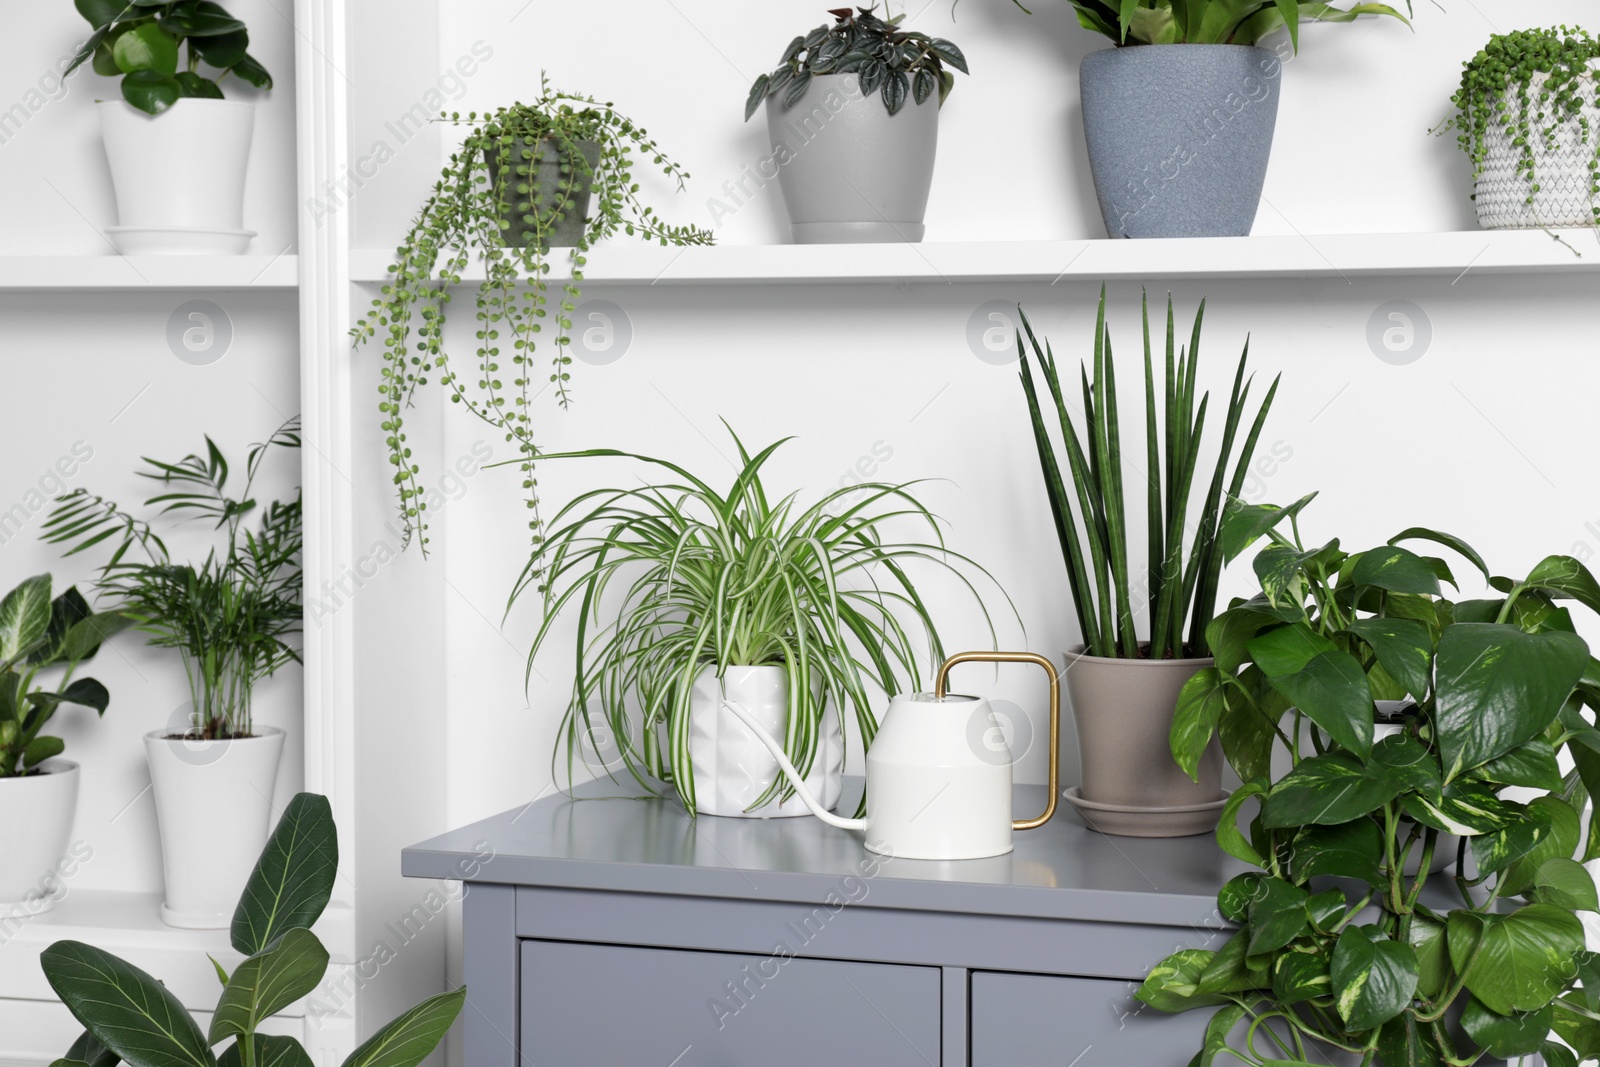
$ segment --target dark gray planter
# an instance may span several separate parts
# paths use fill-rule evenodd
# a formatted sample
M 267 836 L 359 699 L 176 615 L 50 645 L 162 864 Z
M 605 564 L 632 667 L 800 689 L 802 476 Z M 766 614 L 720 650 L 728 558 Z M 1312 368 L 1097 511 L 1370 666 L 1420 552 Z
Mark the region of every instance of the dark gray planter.
M 909 99 L 899 113 L 890 116 L 878 92 L 862 95 L 855 74 L 815 75 L 805 95 L 791 107 L 784 108 L 780 94 L 767 99 L 766 112 L 774 155 L 762 165 L 763 175 L 775 169 L 790 218 L 794 243 L 921 242 L 937 146 L 939 102 L 935 93 L 920 105 Z
M 1107 232 L 1112 238 L 1248 236 L 1257 212 L 1274 136 L 1283 65 L 1271 51 L 1243 45 L 1131 45 L 1090 53 L 1081 65 L 1081 96 L 1090 164 Z
M 511 167 L 516 180 L 502 183 L 498 159 L 492 152 L 486 155 L 492 188 L 496 193 L 504 240 L 510 247 L 529 247 L 537 243 L 535 217 L 543 224 L 543 248 L 575 246 L 584 233 L 591 199 L 593 172 L 600 160 L 600 145 L 589 141 L 574 142 L 579 153 L 588 164 L 588 171 L 564 157 L 555 140 L 516 138 L 511 149 Z

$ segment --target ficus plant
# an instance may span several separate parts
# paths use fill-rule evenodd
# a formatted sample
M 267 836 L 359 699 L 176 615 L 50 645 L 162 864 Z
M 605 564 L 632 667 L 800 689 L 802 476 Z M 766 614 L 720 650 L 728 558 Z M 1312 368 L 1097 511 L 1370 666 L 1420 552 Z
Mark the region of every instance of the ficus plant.
M 1019 369 L 1051 510 L 1063 554 L 1071 594 L 1088 654 L 1101 657 L 1158 659 L 1208 656 L 1207 629 L 1214 613 L 1223 559 L 1217 537 L 1223 502 L 1239 495 L 1279 383 L 1274 379 L 1240 441 L 1253 380 L 1247 378 L 1248 341 L 1238 362 L 1209 481 L 1196 513 L 1191 511 L 1211 396 L 1198 390 L 1204 302 L 1197 311 L 1187 346 L 1180 347 L 1171 297 L 1167 306 L 1162 377 L 1158 381 L 1147 297 L 1143 304 L 1144 399 L 1144 454 L 1140 460 L 1123 452 L 1115 361 L 1103 289 L 1097 313 L 1092 361 L 1081 369 L 1081 396 L 1069 400 L 1048 341 L 1041 344 L 1019 307 L 1024 329 L 1017 334 Z M 1125 468 L 1143 465 L 1148 554 L 1142 573 L 1131 558 Z M 1140 640 L 1135 621 L 1135 598 L 1147 601 L 1150 640 Z M 1070 409 L 1081 401 L 1084 427 L 1081 435 Z M 1058 424 L 1059 447 L 1048 426 L 1047 410 Z M 1049 397 L 1043 396 L 1035 378 L 1042 379 Z
M 1309 0 L 1071 0 L 1081 26 L 1104 35 L 1120 45 L 1179 44 L 1220 44 L 1253 45 L 1272 32 L 1287 28 L 1293 48 L 1298 51 L 1300 26 L 1305 21 L 1348 23 L 1367 13 L 1393 17 L 1409 25 L 1408 17 L 1384 3 L 1358 3 L 1345 8 Z M 1411 0 L 1407 0 L 1407 14 L 1412 13 Z M 1024 10 L 1028 10 L 1020 0 L 1013 0 Z
M 132 620 L 118 613 L 95 613 L 75 586 L 52 598 L 52 576 L 45 574 L 26 579 L 0 600 L 0 778 L 37 774 L 41 764 L 65 751 L 61 738 L 40 733 L 62 705 L 82 706 L 103 715 L 110 701 L 106 686 L 91 677 L 74 677 L 78 667 L 95 656 L 104 640 L 130 625 Z M 54 677 L 46 685 L 43 671 Z
M 864 748 L 877 733 L 876 696 L 918 690 L 924 663 L 931 669 L 945 660 L 942 640 L 915 576 L 917 568 L 952 575 L 974 596 L 993 637 L 994 626 L 972 579 L 994 581 L 980 566 L 946 546 L 939 521 L 914 495 L 915 484 L 865 483 L 834 491 L 805 506 L 792 494 L 775 498 L 763 481 L 763 469 L 787 438 L 751 454 L 734 434 L 740 466 L 730 486 L 721 490 L 674 462 L 605 449 L 550 455 L 547 460 L 622 458 L 653 467 L 667 480 L 638 486 L 590 490 L 574 499 L 554 518 L 550 535 L 524 572 L 513 599 L 544 575 L 543 619 L 529 652 L 529 672 L 569 608 L 576 623 L 576 676 L 562 726 L 569 778 L 586 745 L 613 751 L 642 786 L 669 782 L 691 814 L 697 810 L 689 746 L 692 685 L 700 672 L 739 666 L 782 666 L 789 677 L 785 751 L 804 776 L 812 767 L 825 711 L 852 708 Z M 753 808 L 794 787 L 781 777 Z
M 1471 545 L 1449 534 L 1416 527 L 1364 552 L 1302 542 L 1298 520 L 1310 497 L 1290 507 L 1235 505 L 1224 524 L 1224 550 L 1231 558 L 1267 537 L 1254 562 L 1261 592 L 1235 603 L 1209 627 L 1217 666 L 1199 673 L 1184 690 L 1172 732 L 1173 756 L 1192 773 L 1214 732 L 1244 784 L 1231 796 L 1216 835 L 1223 849 L 1258 870 L 1235 877 L 1218 895 L 1219 912 L 1238 927 L 1218 949 L 1178 951 L 1153 969 L 1137 995 L 1163 1012 L 1215 1007 L 1197 1063 L 1320 1063 L 1331 1048 L 1387 1065 L 1455 1065 L 1541 1053 L 1546 1064 L 1567 1067 L 1600 1054 L 1600 957 L 1588 952 L 1579 911 L 1600 911 L 1595 884 L 1580 861 L 1600 857 L 1600 839 L 1581 840 L 1582 811 L 1600 791 L 1600 666 L 1575 631 L 1567 601 L 1600 612 L 1600 585 L 1578 559 L 1549 556 L 1520 581 L 1494 575 Z M 1491 596 L 1449 600 L 1443 587 L 1457 584 L 1448 560 L 1412 551 L 1406 544 L 1443 546 L 1483 576 Z M 1275 749 L 1289 769 L 1274 780 L 1271 768 Z M 1397 702 L 1380 718 L 1377 700 Z
M 69 74 L 88 60 L 97 74 L 121 78 L 122 97 L 132 106 L 156 116 L 183 98 L 224 99 L 221 83 L 229 75 L 262 90 L 272 89 L 272 76 L 249 52 L 249 34 L 245 23 L 211 0 L 73 0 L 75 7 L 93 29 L 67 69 Z
M 1587 147 L 1586 169 L 1595 222 L 1600 226 L 1600 134 L 1583 114 L 1585 107 L 1600 107 L 1600 43 L 1587 30 L 1564 27 L 1524 30 L 1493 36 L 1486 47 L 1465 63 L 1460 85 L 1452 99 L 1456 113 L 1441 129 L 1456 128 L 1460 146 L 1473 162 L 1475 182 L 1482 177 L 1487 165 L 1491 130 L 1505 135 L 1518 153 L 1518 174 L 1529 183 L 1527 203 L 1532 204 L 1546 176 L 1537 169 L 1538 150 L 1559 151 L 1562 132 L 1570 132 L 1578 144 Z
M 969 73 L 965 56 L 953 42 L 901 27 L 906 13 L 880 19 L 875 4 L 868 7 L 829 9 L 835 20 L 793 39 L 785 49 L 774 72 L 757 77 L 746 101 L 745 118 L 747 122 L 769 96 L 778 96 L 787 109 L 805 97 L 814 76 L 856 73 L 863 96 L 878 92 L 890 115 L 897 114 L 909 100 L 921 104 L 936 93 L 941 106 L 955 83 L 952 70 Z
M 646 131 L 605 101 L 555 90 L 544 80 L 539 98 L 486 113 L 444 117 L 469 129 L 394 255 L 392 276 L 351 334 L 357 347 L 382 334 L 383 361 L 378 406 L 406 545 L 415 538 L 426 556 L 428 526 L 420 468 L 408 443 L 406 413 L 431 377 L 450 399 L 498 431 L 517 450 L 531 540 L 537 546 L 542 532 L 536 477 L 535 401 L 549 390 L 563 409 L 570 403 L 570 330 L 589 249 L 620 233 L 669 246 L 710 245 L 714 236 L 698 227 L 670 224 L 640 198 L 634 172 L 637 161 L 647 159 L 682 190 L 689 174 L 669 159 Z M 476 351 L 470 362 L 452 357 L 445 344 L 446 313 L 455 287 L 476 257 L 482 260 L 484 276 L 476 291 L 474 317 Z M 568 278 L 551 280 L 551 247 L 562 232 L 570 233 Z M 547 377 L 535 369 L 536 352 L 542 340 L 551 354 Z
M 231 946 L 246 958 L 230 972 L 212 957 L 222 991 L 207 1028 L 203 1028 L 159 979 L 109 952 L 75 940 L 56 941 L 40 955 L 41 965 L 52 988 L 85 1030 L 54 1067 L 264 1067 L 312 1067 L 313 1060 L 297 1038 L 260 1032 L 265 1022 L 319 987 L 330 961 L 329 953 L 311 929 L 330 901 L 338 864 L 337 832 L 327 798 L 304 792 L 291 799 L 253 870 L 233 916 L 230 931 Z M 341 1067 L 416 1067 L 433 1052 L 463 1008 L 465 987 L 427 999 L 382 1027 L 346 1057 Z

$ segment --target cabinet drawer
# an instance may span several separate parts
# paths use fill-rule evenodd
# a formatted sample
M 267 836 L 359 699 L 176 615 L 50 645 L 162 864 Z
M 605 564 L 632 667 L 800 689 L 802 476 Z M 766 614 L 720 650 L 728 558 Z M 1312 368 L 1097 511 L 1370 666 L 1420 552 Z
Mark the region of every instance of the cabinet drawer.
M 940 1062 L 940 972 L 936 968 L 527 940 L 521 943 L 521 1063 L 549 1067 L 593 1067 L 598 1064 L 670 1067 L 814 1067 L 819 1063 L 870 1063 L 877 1067 L 923 1067 Z
M 1027 1063 L 1071 1065 L 1075 1067 L 1185 1067 L 1202 1047 L 1204 1030 L 1213 1011 L 1204 1009 L 1180 1015 L 1166 1015 L 1135 1000 L 1131 982 L 978 972 L 971 977 L 971 1067 L 1007 1067 Z

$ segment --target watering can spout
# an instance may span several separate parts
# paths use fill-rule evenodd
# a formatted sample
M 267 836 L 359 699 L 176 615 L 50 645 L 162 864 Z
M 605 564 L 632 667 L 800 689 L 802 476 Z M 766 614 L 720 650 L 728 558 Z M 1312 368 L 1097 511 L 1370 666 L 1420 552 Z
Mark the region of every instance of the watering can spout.
M 852 819 L 841 817 L 825 809 L 805 783 L 802 776 L 787 756 L 783 748 L 771 734 L 757 722 L 752 714 L 737 702 L 724 700 L 722 707 L 737 717 L 770 752 L 804 804 L 817 818 L 827 824 L 841 829 L 866 831 L 867 819 Z

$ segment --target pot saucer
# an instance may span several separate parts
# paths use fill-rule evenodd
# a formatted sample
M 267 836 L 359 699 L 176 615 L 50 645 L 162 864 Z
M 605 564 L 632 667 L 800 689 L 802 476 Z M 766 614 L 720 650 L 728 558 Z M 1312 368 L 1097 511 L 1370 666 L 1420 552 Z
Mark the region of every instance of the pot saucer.
M 1081 788 L 1074 786 L 1065 791 L 1064 797 L 1076 809 L 1088 828 L 1099 833 L 1116 836 L 1159 838 L 1194 836 L 1214 832 L 1229 794 L 1221 793 L 1216 801 L 1197 805 L 1162 807 L 1145 807 L 1105 804 L 1087 800 L 1081 796 Z
M 114 226 L 104 230 L 121 255 L 236 255 L 244 253 L 257 231 L 222 229 L 169 227 L 165 228 Z

